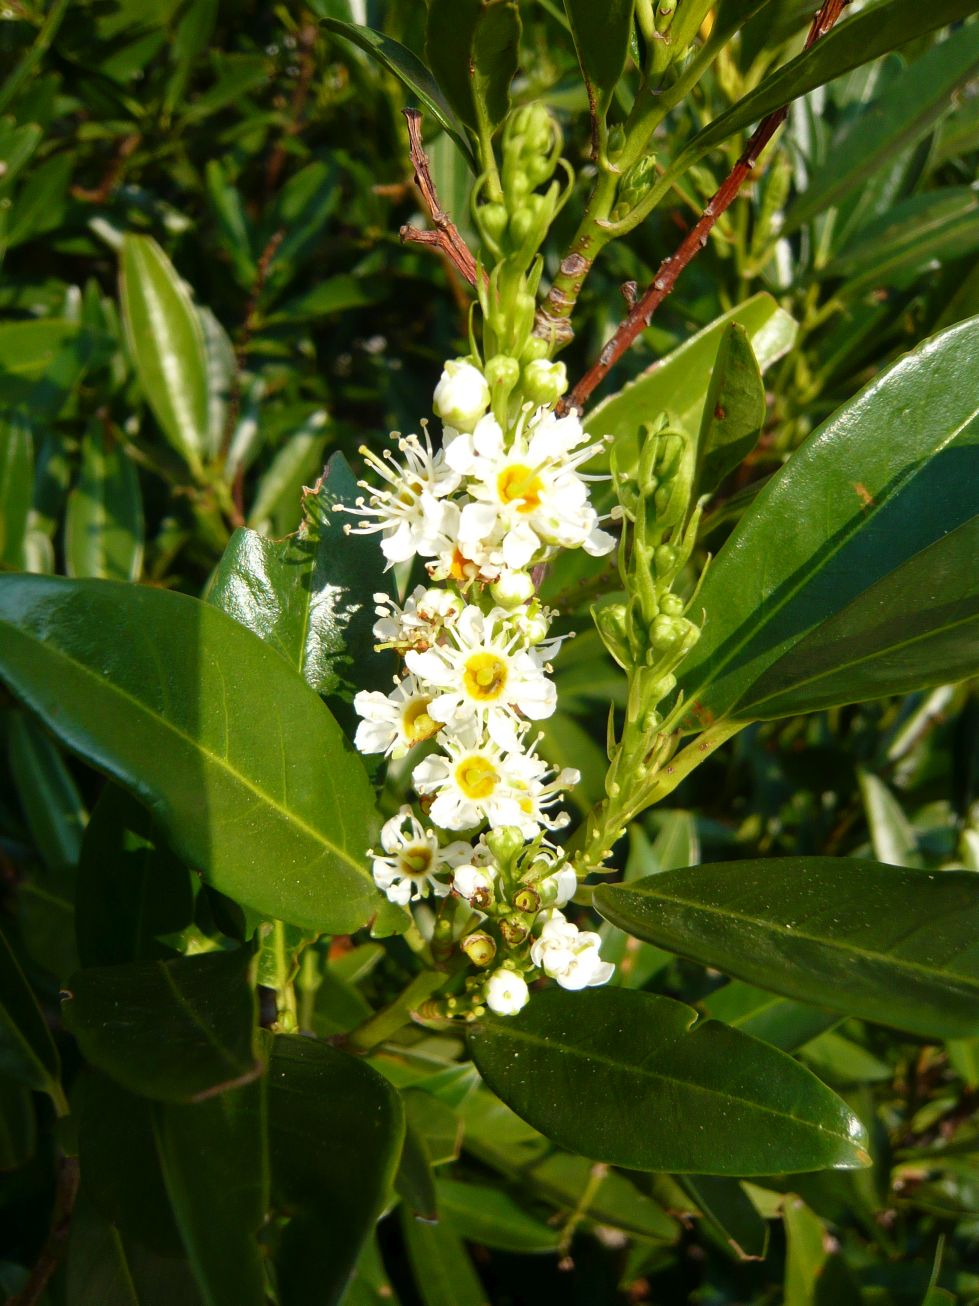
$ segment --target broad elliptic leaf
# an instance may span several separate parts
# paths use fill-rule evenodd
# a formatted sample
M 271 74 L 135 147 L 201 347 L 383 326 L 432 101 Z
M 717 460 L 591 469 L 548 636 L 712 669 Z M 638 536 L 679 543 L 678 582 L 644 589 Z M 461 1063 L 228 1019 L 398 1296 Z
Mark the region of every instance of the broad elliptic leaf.
M 842 1017 L 837 1013 L 795 1001 L 737 980 L 733 980 L 712 992 L 697 1004 L 707 1014 L 787 1052 L 794 1052 L 802 1046 L 840 1023 Z
M 714 1020 L 699 1022 L 692 1008 L 668 998 L 614 988 L 569 993 L 556 989 L 539 993 L 517 1017 L 482 1019 L 470 1030 L 469 1043 L 474 1062 L 489 1087 L 517 1113 L 554 1142 L 597 1160 L 640 1170 L 744 1175 L 864 1166 L 869 1162 L 863 1127 L 841 1100 L 789 1056 Z
M 380 904 L 364 858 L 375 829 L 374 798 L 364 770 L 324 704 L 272 649 L 215 608 L 180 594 L 114 582 L 13 575 L 0 577 L 0 675 L 68 746 L 127 787 L 149 806 L 173 850 L 225 895 L 268 916 L 329 933 L 349 933 L 368 922 Z
M 584 78 L 593 115 L 599 119 L 603 117 L 625 66 L 633 24 L 635 0 L 611 0 L 603 4 L 596 4 L 591 0 L 564 0 L 564 6 L 569 19 L 579 64 Z
M 509 109 L 509 86 L 516 72 L 520 23 L 518 7 L 514 0 L 430 0 L 426 31 L 426 56 L 438 82 L 459 118 L 476 132 L 484 120 L 491 131 L 502 123 Z
M 258 1077 L 263 1066 L 255 1051 L 256 999 L 248 976 L 252 955 L 250 947 L 233 950 L 82 970 L 69 979 L 62 1006 L 64 1021 L 75 1037 L 88 1061 L 127 1089 L 151 1099 L 177 1103 L 197 1102 Z
M 698 133 L 684 149 L 676 164 L 692 163 L 719 144 L 783 106 L 849 71 L 915 39 L 965 18 L 974 12 L 974 0 L 938 0 L 927 7 L 917 0 L 877 0 L 843 20 L 809 48 L 765 78 L 759 85 Z
M 745 328 L 736 322 L 731 322 L 722 335 L 704 407 L 698 440 L 694 495 L 698 497 L 712 493 L 726 476 L 737 467 L 754 447 L 762 431 L 766 414 L 765 386 Z
M 385 1207 L 404 1138 L 404 1114 L 398 1092 L 362 1060 L 306 1037 L 280 1036 L 274 1042 L 268 1071 L 269 1119 L 273 1202 L 291 1217 L 278 1243 L 277 1278 L 283 1306 L 307 1306 L 312 1300 L 327 1306 L 340 1302 L 361 1250 Z
M 62 1103 L 60 1084 L 60 1058 L 43 1015 L 4 934 L 0 930 L 0 1075 L 10 1078 L 30 1088 L 46 1092 Z
M 80 478 L 69 495 L 65 523 L 65 552 L 66 570 L 68 576 L 124 580 L 137 580 L 142 564 L 144 534 L 142 501 L 138 477 L 134 465 L 116 442 L 96 425 L 86 435 L 82 444 Z
M 727 717 L 743 721 L 772 718 L 948 683 L 974 674 L 979 660 L 979 570 L 974 566 L 979 539 L 975 486 L 979 470 L 979 318 L 973 318 L 930 339 L 882 373 L 817 429 L 760 492 L 710 567 L 697 601 L 705 616 L 703 635 L 683 667 L 679 684 L 691 708 L 689 724 Z
M 323 26 L 352 42 L 400 79 L 417 97 L 422 107 L 428 111 L 454 139 L 472 166 L 474 157 L 464 129 L 431 72 L 411 51 L 392 38 L 371 28 L 332 18 L 324 18 Z
M 127 235 L 122 244 L 120 298 L 128 344 L 145 398 L 167 440 L 197 476 L 208 447 L 208 365 L 202 326 L 189 294 L 163 250 L 150 236 Z
M 344 533 L 344 525 L 352 520 L 334 507 L 338 502 L 352 505 L 358 494 L 356 481 L 341 453 L 334 454 L 313 491 L 303 497 L 303 521 L 295 535 L 276 541 L 244 527 L 235 532 L 211 580 L 206 599 L 277 649 L 319 694 L 350 702 L 358 689 L 389 689 L 395 668 L 393 656 L 374 651 L 374 593 L 391 593 L 390 581 L 376 537 Z
M 790 857 L 727 862 L 659 874 L 628 885 L 601 886 L 595 891 L 594 907 L 623 930 L 764 988 L 798 999 L 930 1037 L 965 1037 L 979 1032 L 979 879 L 970 872 L 909 870 L 856 859 Z

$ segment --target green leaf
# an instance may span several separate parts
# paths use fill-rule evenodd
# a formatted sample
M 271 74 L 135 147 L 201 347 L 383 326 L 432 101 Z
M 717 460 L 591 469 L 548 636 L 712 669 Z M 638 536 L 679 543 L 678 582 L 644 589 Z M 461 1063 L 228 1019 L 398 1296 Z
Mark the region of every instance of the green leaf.
M 680 1179 L 681 1186 L 690 1196 L 722 1245 L 739 1260 L 764 1260 L 768 1245 L 768 1225 L 758 1212 L 740 1184 L 731 1179 L 705 1176 L 687 1176 Z
M 258 1077 L 264 1069 L 253 1048 L 258 1009 L 248 974 L 253 956 L 250 947 L 229 951 L 177 957 L 170 960 L 91 968 L 77 972 L 70 980 L 62 1009 L 65 1021 L 89 1062 L 131 1091 L 163 1102 L 186 1103 L 201 1101 Z
M 460 1237 L 443 1224 L 432 1225 L 417 1221 L 405 1210 L 402 1217 L 402 1229 L 417 1292 L 424 1306 L 488 1306 L 489 1300 Z
M 323 26 L 351 41 L 400 79 L 417 97 L 420 103 L 454 139 L 471 165 L 476 164 L 463 127 L 429 69 L 409 50 L 397 41 L 374 29 L 333 18 L 324 18 Z
M 656 875 L 630 885 L 599 886 L 593 904 L 608 919 L 637 936 L 775 992 L 931 1037 L 963 1037 L 979 1032 L 979 880 L 970 872 L 925 873 L 854 859 L 788 857 L 719 863 Z
M 441 1220 L 466 1240 L 496 1249 L 521 1253 L 547 1252 L 556 1250 L 560 1242 L 561 1232 L 526 1212 L 506 1191 L 486 1185 L 444 1179 L 437 1182 L 438 1206 Z
M 958 28 L 895 77 L 888 80 L 882 91 L 863 107 L 834 140 L 823 164 L 814 171 L 801 195 L 792 204 L 785 217 L 783 232 L 794 230 L 859 187 L 894 156 L 916 144 L 949 109 L 955 91 L 979 65 L 979 26 L 972 24 Z
M 28 421 L 19 414 L 0 415 L 0 563 L 16 568 L 24 565 L 24 544 L 34 487 L 34 454 L 32 430 Z
M 273 1200 L 291 1217 L 281 1237 L 276 1266 L 282 1306 L 308 1306 L 308 1302 L 338 1303 L 361 1251 L 383 1210 L 397 1166 L 404 1135 L 404 1117 L 398 1092 L 364 1062 L 309 1038 L 281 1036 L 274 1041 L 269 1068 L 269 1116 Z
M 818 428 L 761 491 L 709 569 L 697 601 L 706 614 L 703 635 L 683 666 L 679 684 L 697 719 L 767 719 L 947 683 L 975 673 L 979 573 L 974 566 L 979 523 L 974 506 L 979 420 L 972 377 L 979 366 L 979 319 L 971 319 L 931 339 L 887 369 Z
M 293 529 L 299 516 L 299 506 L 302 489 L 322 466 L 322 456 L 328 439 L 326 414 L 317 410 L 286 441 L 277 451 L 267 470 L 259 482 L 248 520 L 251 526 L 263 528 L 277 524 L 280 520 L 287 521 L 287 525 L 276 533 L 282 534 Z
M 263 1079 L 195 1106 L 164 1104 L 156 1110 L 155 1131 L 165 1185 L 190 1263 L 206 1306 L 266 1306 L 264 1261 L 256 1238 L 268 1211 L 269 1185 L 265 1109 L 265 1083 Z
M 167 440 L 182 457 L 194 475 L 200 477 L 208 442 L 208 395 L 207 362 L 203 330 L 189 294 L 166 255 L 152 237 L 127 235 L 122 243 L 120 297 L 128 344 L 144 396 Z
M 604 4 L 596 4 L 591 0 L 564 0 L 564 6 L 569 20 L 580 67 L 584 78 L 593 115 L 598 121 L 603 119 L 616 86 L 622 76 L 628 54 L 630 37 L 632 33 L 635 0 L 611 0 Z
M 75 922 L 80 962 L 84 967 L 107 966 L 172 957 L 175 949 L 160 941 L 161 936 L 178 934 L 192 922 L 194 905 L 190 873 L 184 864 L 170 852 L 154 830 L 152 815 L 124 790 L 111 783 L 106 785 L 94 808 L 81 847 L 75 908 Z
M 384 559 L 374 536 L 344 535 L 344 514 L 334 511 L 335 503 L 353 504 L 358 492 L 355 478 L 342 454 L 334 454 L 316 485 L 303 499 L 303 520 L 297 535 L 275 541 L 244 528 L 235 532 L 209 584 L 206 599 L 277 649 L 319 694 L 350 702 L 358 689 L 389 689 L 395 668 L 393 656 L 374 653 L 374 594 L 391 592 L 391 580 L 384 570 Z
M 365 924 L 381 905 L 364 856 L 375 829 L 374 797 L 359 759 L 349 751 L 328 709 L 274 651 L 215 608 L 176 593 L 106 581 L 67 581 L 50 577 L 0 576 L 0 675 L 67 745 L 131 789 L 150 805 L 174 852 L 230 898 L 269 916 L 329 933 L 348 933 Z
M 0 409 L 19 408 L 35 422 L 51 420 L 58 415 L 90 362 L 97 342 L 95 334 L 74 322 L 52 319 L 0 323 Z
M 840 23 L 806 50 L 763 80 L 759 85 L 698 133 L 682 152 L 676 164 L 692 163 L 719 144 L 783 106 L 847 72 L 913 40 L 967 17 L 974 11 L 973 0 L 937 0 L 933 5 L 923 6 L 916 0 L 876 0 Z
M 698 1004 L 707 1014 L 787 1052 L 793 1052 L 809 1041 L 838 1024 L 841 1018 L 838 1014 L 805 1005 L 741 982 L 734 980 L 715 990 Z
M 473 1060 L 489 1087 L 520 1115 L 554 1142 L 597 1160 L 641 1170 L 743 1175 L 861 1166 L 867 1163 L 863 1128 L 841 1100 L 788 1056 L 715 1021 L 700 1022 L 691 1008 L 667 998 L 608 987 L 570 994 L 555 988 L 538 994 L 517 1017 L 480 1020 L 468 1034 Z
M 26 1164 L 34 1156 L 36 1141 L 36 1121 L 32 1094 L 29 1088 L 0 1074 L 0 1172 L 14 1170 Z
M 879 862 L 895 866 L 921 867 L 923 863 L 912 828 L 896 798 L 878 777 L 861 770 L 857 774 L 871 836 L 874 855 Z
M 135 466 L 117 443 L 97 427 L 89 431 L 83 442 L 79 480 L 69 496 L 65 524 L 65 553 L 66 571 L 69 576 L 125 580 L 136 580 L 141 570 L 144 532 L 141 494 Z
M 15 787 L 35 845 L 45 864 L 51 871 L 77 866 L 87 815 L 80 794 L 58 748 L 27 714 L 16 712 L 9 716 L 7 730 L 10 764 Z
M 0 1075 L 7 1076 L 26 1086 L 50 1094 L 60 1112 L 65 1102 L 60 1086 L 61 1065 L 58 1053 L 43 1015 L 4 934 L 0 930 Z
M 722 335 L 704 406 L 697 446 L 697 465 L 694 484 L 696 497 L 712 493 L 730 472 L 735 469 L 755 446 L 763 428 L 767 409 L 764 381 L 745 328 L 736 322 L 730 322 Z
M 423 1137 L 410 1118 L 406 1118 L 406 1129 L 403 1147 L 395 1180 L 395 1189 L 406 1204 L 418 1218 L 433 1221 L 438 1218 L 438 1208 L 435 1181 L 430 1157 Z
M 438 82 L 459 118 L 469 127 L 478 132 L 483 119 L 492 132 L 504 121 L 509 110 L 509 86 L 517 70 L 520 20 L 517 4 L 512 0 L 430 0 L 426 33 L 426 56 Z
M 784 1290 L 784 1306 L 814 1306 L 816 1299 L 816 1289 L 828 1255 L 825 1226 L 800 1198 L 790 1193 L 783 1204 L 783 1219 L 787 1244 Z

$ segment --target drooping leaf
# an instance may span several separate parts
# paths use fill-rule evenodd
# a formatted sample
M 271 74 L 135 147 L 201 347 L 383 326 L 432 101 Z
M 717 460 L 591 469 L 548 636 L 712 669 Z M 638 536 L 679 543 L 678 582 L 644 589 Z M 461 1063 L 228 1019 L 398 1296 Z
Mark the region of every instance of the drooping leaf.
M 58 748 L 50 738 L 27 714 L 18 712 L 9 717 L 7 732 L 10 763 L 15 787 L 35 845 L 49 870 L 60 870 L 77 865 L 87 816 L 81 796 Z
M 974 379 L 979 365 L 979 318 L 942 332 L 894 364 L 820 426 L 761 491 L 709 569 L 697 601 L 706 613 L 703 634 L 681 671 L 680 686 L 692 706 L 690 720 L 771 718 L 955 681 L 976 671 L 979 577 L 974 565 L 979 525 L 972 488 L 979 468 L 979 407 Z
M 752 983 L 794 998 L 933 1037 L 962 1037 L 979 1032 L 979 881 L 969 872 L 925 873 L 853 859 L 790 857 L 719 863 L 659 874 L 629 885 L 600 886 L 595 892 L 595 908 L 622 929 Z
M 58 1052 L 39 1006 L 4 934 L 0 930 L 0 1073 L 30 1088 L 46 1092 L 61 1106 L 65 1103 L 60 1087 L 61 1066 Z
M 584 78 L 593 115 L 599 120 L 603 118 L 625 66 L 633 24 L 635 0 L 613 0 L 609 3 L 597 5 L 588 0 L 565 0 L 565 7 L 570 23 L 579 64 Z
M 282 1236 L 277 1259 L 277 1277 L 283 1306 L 305 1306 L 312 1300 L 328 1304 L 339 1302 L 362 1249 L 384 1207 L 396 1169 L 404 1134 L 404 1116 L 397 1091 L 366 1063 L 309 1038 L 279 1036 L 274 1043 L 269 1066 L 269 1121 L 273 1200 L 291 1216 Z
M 430 0 L 426 33 L 426 56 L 438 82 L 459 118 L 476 132 L 484 120 L 491 131 L 503 122 L 509 109 L 509 86 L 517 70 L 517 49 L 520 32 L 520 19 L 517 4 L 510 0 Z
M 129 235 L 122 241 L 120 299 L 128 343 L 144 396 L 167 440 L 185 461 L 193 474 L 200 475 L 208 442 L 208 394 L 207 361 L 203 331 L 191 298 L 166 255 L 151 237 Z
M 198 1102 L 257 1077 L 263 1069 L 254 1047 L 257 1020 L 255 996 L 248 977 L 252 949 L 243 949 L 81 970 L 69 980 L 62 1008 L 64 1019 L 89 1062 L 129 1090 L 155 1100 L 178 1103 Z
M 704 406 L 697 448 L 697 462 L 694 485 L 695 497 L 712 493 L 726 476 L 738 466 L 757 443 L 766 417 L 766 400 L 764 383 L 745 328 L 736 322 L 731 322 L 722 335 Z
M 405 1210 L 402 1217 L 402 1229 L 416 1288 L 424 1306 L 489 1306 L 489 1301 L 460 1236 L 443 1224 L 429 1224 L 416 1220 Z
M 863 1128 L 844 1103 L 790 1057 L 713 1020 L 699 1023 L 693 1009 L 667 998 L 611 987 L 570 994 L 557 989 L 541 993 L 516 1017 L 480 1020 L 469 1033 L 473 1059 L 490 1088 L 520 1115 L 554 1142 L 598 1160 L 642 1170 L 744 1175 L 866 1165 Z
M 0 576 L 0 674 L 65 743 L 130 788 L 150 805 L 173 850 L 224 894 L 269 916 L 330 933 L 347 933 L 368 922 L 380 904 L 363 855 L 375 829 L 373 796 L 360 760 L 349 751 L 328 709 L 274 651 L 215 608 L 175 593 L 105 581 L 67 581 L 50 577 Z
M 65 551 L 66 571 L 69 576 L 125 580 L 137 580 L 142 564 L 144 534 L 141 492 L 134 464 L 108 435 L 96 427 L 88 432 L 82 444 L 80 476 L 69 497 L 65 522 Z

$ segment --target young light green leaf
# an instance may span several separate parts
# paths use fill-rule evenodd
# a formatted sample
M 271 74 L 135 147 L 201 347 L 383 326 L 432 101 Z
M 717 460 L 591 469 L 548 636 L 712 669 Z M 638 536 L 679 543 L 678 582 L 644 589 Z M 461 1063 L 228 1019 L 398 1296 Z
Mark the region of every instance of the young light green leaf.
M 655 875 L 628 885 L 601 886 L 595 891 L 594 905 L 606 918 L 632 934 L 775 992 L 930 1037 L 963 1037 L 979 1032 L 979 879 L 969 872 L 925 873 L 854 859 L 793 857 L 719 863 Z
M 208 441 L 208 395 L 207 360 L 202 327 L 189 294 L 163 250 L 151 237 L 127 235 L 122 243 L 120 297 L 128 344 L 144 395 L 166 439 L 181 456 L 195 476 L 200 476 Z
M 736 322 L 731 322 L 725 330 L 720 343 L 704 406 L 697 446 L 697 463 L 694 484 L 694 497 L 712 493 L 726 476 L 737 467 L 754 447 L 763 428 L 766 414 L 766 399 L 764 383 L 745 328 Z
M 633 28 L 634 0 L 614 0 L 598 5 L 591 0 L 564 0 L 564 6 L 569 19 L 579 64 L 585 81 L 592 114 L 599 121 L 603 120 L 615 88 L 624 70 Z
M 972 564 L 979 544 L 974 488 L 979 456 L 979 406 L 973 381 L 979 364 L 979 319 L 971 319 L 934 337 L 887 369 L 818 428 L 761 491 L 709 569 L 697 601 L 706 614 L 703 634 L 681 671 L 680 686 L 691 707 L 690 723 L 726 716 L 742 720 L 765 719 L 947 683 L 975 673 L 979 608 L 979 573 Z
M 517 1017 L 482 1019 L 469 1031 L 471 1056 L 488 1086 L 520 1115 L 554 1142 L 597 1160 L 641 1170 L 746 1175 L 867 1165 L 863 1127 L 845 1104 L 789 1056 L 715 1021 L 698 1022 L 694 1010 L 671 999 L 612 987 L 569 994 L 557 988 L 539 993 Z
M 916 842 L 913 829 L 898 801 L 880 778 L 861 769 L 858 777 L 875 857 L 882 863 L 913 868 L 923 866 L 923 861 Z
M 24 322 L 19 321 L 0 324 L 0 410 L 18 408 L 36 422 L 51 420 L 58 415 L 92 359 L 101 338 L 77 323 L 58 319 L 38 319 Z
M 66 571 L 69 576 L 124 580 L 137 580 L 142 566 L 144 530 L 141 492 L 135 466 L 115 441 L 98 427 L 92 427 L 82 442 L 81 467 L 78 481 L 69 496 L 65 524 L 65 551 Z
M 501 1250 L 528 1253 L 555 1251 L 560 1243 L 560 1231 L 530 1214 L 506 1192 L 488 1185 L 463 1182 L 441 1178 L 437 1181 L 438 1207 L 441 1220 L 466 1240 Z
M 215 608 L 177 593 L 104 581 L 67 581 L 53 577 L 0 576 L 0 675 L 68 746 L 120 781 L 150 805 L 173 850 L 224 894 L 269 916 L 329 933 L 347 933 L 366 924 L 380 907 L 364 852 L 376 827 L 373 793 L 359 758 L 350 751 L 326 706 L 274 651 Z
M 155 1100 L 179 1103 L 199 1102 L 257 1077 L 263 1068 L 253 1046 L 257 1020 L 255 995 L 248 976 L 252 955 L 250 947 L 231 951 L 176 957 L 170 960 L 91 968 L 77 972 L 69 981 L 62 1009 L 65 1022 L 74 1035 L 88 1061 L 130 1091 Z

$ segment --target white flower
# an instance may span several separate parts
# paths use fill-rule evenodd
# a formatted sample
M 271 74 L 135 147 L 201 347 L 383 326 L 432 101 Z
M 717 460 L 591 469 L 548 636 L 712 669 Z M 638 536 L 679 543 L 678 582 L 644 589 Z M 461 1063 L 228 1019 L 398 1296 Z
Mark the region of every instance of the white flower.
M 579 780 L 579 772 L 567 769 L 548 781 L 552 771 L 534 753 L 504 748 L 490 738 L 482 738 L 473 723 L 467 723 L 454 735 L 444 736 L 445 754 L 436 754 L 423 759 L 413 771 L 413 784 L 419 795 L 435 794 L 430 811 L 432 821 L 446 830 L 466 830 L 487 821 L 491 827 L 516 826 L 529 840 L 537 836 L 541 825 L 554 830 L 567 824 L 569 818 L 563 812 L 551 818 L 547 812 L 560 801 L 561 791 Z
M 534 654 L 523 648 L 519 628 L 515 629 L 505 609 L 495 608 L 486 616 L 476 605 L 467 605 L 456 622 L 446 627 L 447 641 L 422 652 L 410 651 L 405 654 L 406 664 L 432 696 L 429 712 L 433 719 L 457 727 L 469 719 L 486 723 L 492 737 L 504 744 L 514 741 L 514 725 L 521 717 L 537 721 L 553 714 L 557 692 Z
M 536 886 L 543 905 L 558 908 L 564 907 L 572 898 L 578 887 L 578 879 L 573 867 L 566 865 L 559 870 L 542 879 Z
M 550 977 L 556 979 L 561 986 L 570 990 L 577 990 L 606 983 L 614 972 L 614 965 L 602 961 L 599 951 L 602 938 L 595 932 L 581 931 L 566 919 L 559 910 L 553 908 L 542 913 L 538 919 L 544 922 L 543 931 L 531 946 L 531 960 Z
M 467 863 L 459 866 L 455 869 L 452 887 L 459 895 L 470 901 L 478 895 L 487 904 L 491 899 L 494 891 L 494 875 L 491 869 Z
M 405 806 L 382 826 L 381 843 L 383 854 L 369 849 L 369 854 L 373 859 L 373 875 L 376 885 L 385 892 L 390 901 L 402 905 L 426 896 L 430 890 L 435 896 L 444 897 L 450 892 L 450 883 L 436 877 L 452 870 L 471 855 L 471 846 L 458 840 L 442 848 L 434 831 L 424 828 L 409 806 Z
M 361 691 L 354 696 L 354 709 L 363 719 L 357 728 L 354 741 L 356 748 L 364 754 L 383 753 L 397 758 L 403 756 L 416 744 L 434 735 L 441 727 L 441 722 L 432 718 L 429 711 L 432 701 L 431 694 L 423 692 L 414 677 L 409 675 L 399 682 L 389 696 L 377 691 Z
M 490 1010 L 499 1015 L 514 1015 L 524 1007 L 529 999 L 529 989 L 523 977 L 509 969 L 502 967 L 492 973 L 485 983 L 484 992 L 485 1001 Z
M 364 482 L 357 483 L 370 492 L 369 500 L 358 499 L 354 507 L 337 506 L 349 513 L 367 519 L 345 529 L 361 534 L 382 533 L 381 548 L 390 565 L 407 560 L 417 554 L 423 557 L 437 557 L 458 535 L 459 507 L 445 499 L 460 485 L 460 475 L 446 464 L 442 451 L 434 452 L 426 427 L 423 443 L 416 434 L 398 438 L 398 447 L 405 458 L 401 465 L 388 450 L 381 459 L 364 446 L 360 450 L 361 455 L 387 484 L 388 488 L 377 489 Z
M 390 595 L 379 593 L 374 595 L 378 619 L 373 628 L 373 633 L 380 646 L 396 648 L 403 651 L 409 648 L 425 649 L 436 642 L 443 624 L 456 618 L 465 606 L 462 600 L 448 589 L 427 588 L 419 584 L 401 608 Z
M 503 607 L 511 609 L 525 604 L 535 596 L 535 586 L 532 576 L 524 571 L 504 571 L 490 589 L 495 601 Z
M 551 555 L 555 548 L 582 548 L 596 556 L 610 552 L 615 538 L 599 529 L 597 513 L 589 501 L 587 487 L 575 468 L 602 448 L 602 442 L 581 447 L 588 438 L 575 415 L 557 419 L 551 410 L 541 410 L 529 420 L 521 418 L 509 446 L 498 422 L 490 415 L 482 418 L 471 435 L 458 435 L 445 452 L 446 463 L 466 479 L 465 489 L 473 501 L 462 507 L 458 528 L 458 543 L 463 553 L 497 544 L 506 567 L 518 571 Z
M 433 396 L 433 410 L 444 422 L 458 432 L 471 432 L 478 421 L 487 411 L 491 398 L 489 386 L 482 372 L 466 360 L 459 359 L 446 362 Z

